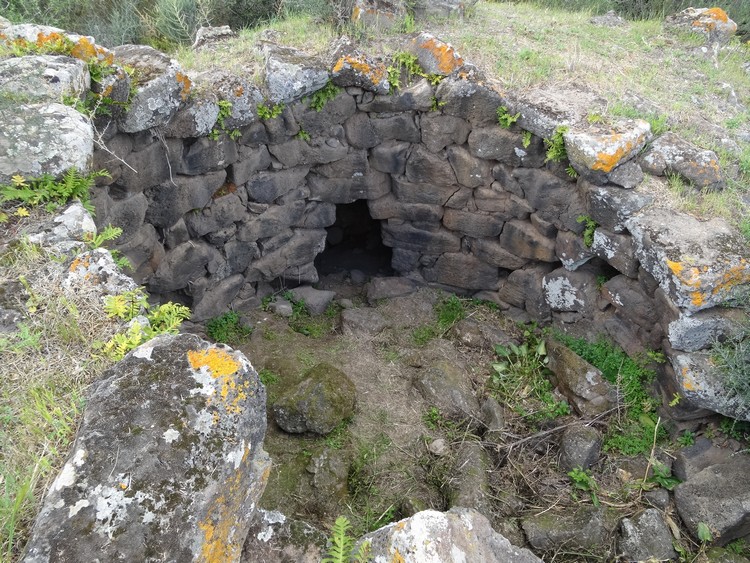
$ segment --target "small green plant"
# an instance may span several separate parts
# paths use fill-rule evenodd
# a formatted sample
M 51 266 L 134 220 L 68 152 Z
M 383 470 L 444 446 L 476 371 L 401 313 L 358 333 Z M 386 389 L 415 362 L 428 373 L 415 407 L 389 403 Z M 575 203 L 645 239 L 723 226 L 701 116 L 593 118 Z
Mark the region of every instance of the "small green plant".
M 529 131 L 523 131 L 522 136 L 522 146 L 527 149 L 530 145 L 532 140 L 532 133 Z
M 705 544 L 713 541 L 713 535 L 710 528 L 707 524 L 703 522 L 699 522 L 697 528 L 697 534 L 699 541 Z
M 605 439 L 604 449 L 618 451 L 626 455 L 636 455 L 649 452 L 653 444 L 655 432 L 657 441 L 667 439 L 667 433 L 654 417 L 658 402 L 648 394 L 646 387 L 656 376 L 656 372 L 648 367 L 650 363 L 662 359 L 657 354 L 636 359 L 630 358 L 622 349 L 602 338 L 592 342 L 583 339 L 579 339 L 557 332 L 555 338 L 570 348 L 584 359 L 602 371 L 604 379 L 617 386 L 626 409 L 626 416 L 613 422 Z
M 738 226 L 740 232 L 748 243 L 750 243 L 750 217 L 745 217 L 741 219 L 741 220 Z
M 567 158 L 567 154 L 564 139 L 564 134 L 570 129 L 566 126 L 558 126 L 551 137 L 548 139 L 544 139 L 544 143 L 547 148 L 545 162 L 561 162 Z
M 665 465 L 657 460 L 653 460 L 652 467 L 653 475 L 647 479 L 647 483 L 652 483 L 670 491 L 682 481 L 676 477 L 672 476 L 670 469 Z
M 285 106 L 283 103 L 279 103 L 273 104 L 269 102 L 257 105 L 257 113 L 259 118 L 264 121 L 276 118 L 280 116 L 284 110 Z
M 266 368 L 264 368 L 258 371 L 259 378 L 262 384 L 267 387 L 267 386 L 275 384 L 279 382 L 280 378 L 278 374 Z
M 445 332 L 467 315 L 463 301 L 454 294 L 449 297 L 444 299 L 436 305 L 436 311 L 438 315 L 438 319 L 437 324 L 440 331 Z
M 343 448 L 347 443 L 349 436 L 348 427 L 351 421 L 350 419 L 346 419 L 339 424 L 325 436 L 324 441 L 327 448 L 339 450 Z
M 594 234 L 599 225 L 593 218 L 587 215 L 582 215 L 576 218 L 576 222 L 580 224 L 584 224 L 584 230 L 582 234 L 583 238 L 584 245 L 589 248 L 593 245 L 594 241 Z
M 399 26 L 402 33 L 408 34 L 413 33 L 416 29 L 415 20 L 415 16 L 413 12 L 407 10 L 407 13 L 405 14 L 400 26 Z
M 253 331 L 252 327 L 243 324 L 240 319 L 238 313 L 231 311 L 209 320 L 206 324 L 206 333 L 209 338 L 216 342 L 223 343 L 234 346 L 244 343 Z
M 695 433 L 687 430 L 682 433 L 682 434 L 677 440 L 678 444 L 683 447 L 687 447 L 692 446 L 695 442 Z
M 576 180 L 579 176 L 578 172 L 575 169 L 572 165 L 572 164 L 567 166 L 565 170 L 567 175 L 571 178 Z
M 732 553 L 745 556 L 750 555 L 750 549 L 744 539 L 738 539 L 726 545 L 726 549 Z
M 574 488 L 581 490 L 590 494 L 592 502 L 595 507 L 599 507 L 600 505 L 597 494 L 599 487 L 590 471 L 578 467 L 567 473 L 567 474 L 571 481 Z
M 393 92 L 399 89 L 402 70 L 406 72 L 408 82 L 415 76 L 421 77 L 427 79 L 430 84 L 434 86 L 440 83 L 443 78 L 441 75 L 426 73 L 422 68 L 416 56 L 410 53 L 403 52 L 399 52 L 394 55 L 392 65 L 387 66 L 388 80 L 391 92 Z
M 105 357 L 117 361 L 121 359 L 131 350 L 154 337 L 163 334 L 176 334 L 182 321 L 190 317 L 191 312 L 188 307 L 170 302 L 165 303 L 156 308 L 152 309 L 141 289 L 137 289 L 123 294 L 106 297 L 104 307 L 105 311 L 110 318 L 118 318 L 127 322 L 132 321 L 131 325 L 125 332 L 116 334 L 108 341 L 102 345 L 102 351 Z M 145 326 L 133 319 L 140 315 L 144 315 L 148 322 Z
M 74 168 L 70 168 L 59 180 L 48 174 L 35 179 L 27 179 L 19 175 L 13 176 L 10 185 L 0 185 L 0 204 L 8 202 L 16 202 L 33 207 L 45 204 L 46 211 L 51 211 L 73 199 L 79 199 L 86 209 L 90 212 L 94 211 L 90 203 L 89 190 L 96 178 L 110 175 L 106 170 L 83 174 Z
M 303 141 L 308 142 L 312 139 L 309 133 L 303 129 L 300 129 L 298 133 L 294 136 L 298 139 Z
M 723 417 L 719 425 L 719 430 L 728 437 L 738 441 L 746 441 L 750 440 L 750 422 L 736 420 L 727 417 Z
M 412 331 L 411 336 L 412 339 L 415 344 L 420 347 L 426 345 L 430 341 L 438 336 L 437 330 L 434 325 L 430 324 L 426 324 L 416 328 Z
M 495 349 L 499 361 L 492 365 L 494 372 L 491 377 L 490 388 L 499 401 L 506 403 L 516 412 L 524 418 L 531 421 L 540 421 L 552 419 L 569 414 L 571 409 L 566 401 L 557 400 L 553 392 L 553 387 L 549 379 L 548 360 L 545 341 L 535 335 L 533 326 L 524 330 L 524 342 L 519 345 L 510 343 L 506 346 L 496 344 Z
M 330 79 L 324 87 L 311 95 L 310 98 L 309 107 L 317 112 L 321 111 L 329 101 L 333 100 L 341 91 L 341 88 L 337 87 Z
M 433 96 L 432 98 L 430 111 L 439 111 L 445 106 L 447 102 L 438 100 L 437 97 Z
M 85 233 L 83 236 L 83 241 L 89 249 L 97 249 L 104 245 L 104 243 L 118 238 L 123 233 L 122 228 L 110 225 L 108 225 L 98 233 Z
M 207 137 L 212 140 L 217 141 L 223 133 L 228 135 L 233 140 L 238 140 L 242 133 L 237 129 L 229 130 L 226 126 L 226 119 L 232 116 L 232 103 L 227 100 L 219 100 L 218 102 L 219 112 L 217 116 L 216 124 Z
M 520 112 L 514 115 L 510 114 L 506 106 L 501 106 L 497 108 L 496 114 L 498 122 L 502 127 L 506 128 L 510 128 L 521 116 Z
M 371 552 L 369 540 L 360 544 L 359 548 L 355 549 L 354 539 L 350 534 L 351 524 L 347 518 L 343 516 L 339 516 L 335 522 L 328 542 L 329 546 L 326 555 L 321 561 L 321 563 L 365 563 L 371 560 Z
M 312 317 L 303 299 L 297 299 L 291 291 L 284 291 L 281 296 L 292 305 L 292 314 L 289 320 L 289 326 L 296 332 L 314 338 L 320 338 L 334 329 L 334 319 L 326 316 Z

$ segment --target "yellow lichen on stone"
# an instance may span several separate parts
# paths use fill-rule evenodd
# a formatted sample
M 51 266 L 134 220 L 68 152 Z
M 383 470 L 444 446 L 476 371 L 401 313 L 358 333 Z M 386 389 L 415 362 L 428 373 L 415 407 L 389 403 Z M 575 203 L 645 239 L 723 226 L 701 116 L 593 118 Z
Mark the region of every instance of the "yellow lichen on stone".
M 180 98 L 181 96 L 182 101 L 186 101 L 191 91 L 192 83 L 189 77 L 181 72 L 177 72 L 175 76 L 176 80 L 181 87 Z
M 373 83 L 377 84 L 384 80 L 387 71 L 385 66 L 371 66 L 365 59 L 349 55 L 344 55 L 336 63 L 333 68 L 333 73 L 340 72 L 344 67 L 347 64 L 353 69 L 368 77 Z
M 234 471 L 231 477 L 223 485 L 224 494 L 216 498 L 208 508 L 205 518 L 197 523 L 204 536 L 204 541 L 198 561 L 202 563 L 223 563 L 227 561 L 238 561 L 240 556 L 245 537 L 240 537 L 236 530 L 237 518 L 241 515 L 247 492 L 243 486 L 243 479 L 246 469 L 241 467 Z M 242 464 L 247 461 L 247 451 L 242 459 Z
M 87 62 L 92 59 L 97 58 L 98 53 L 94 44 L 85 37 L 81 37 L 76 43 L 71 52 L 71 56 Z
M 727 23 L 729 19 L 728 14 L 721 8 L 717 7 L 713 7 L 706 10 L 704 13 L 709 16 L 713 19 L 720 22 Z
M 195 351 L 191 350 L 187 353 L 190 364 L 193 368 L 197 370 L 203 367 L 207 367 L 214 378 L 217 378 L 231 375 L 235 373 L 239 370 L 240 364 L 232 358 L 230 354 L 223 350 L 216 348 L 211 348 L 206 350 Z
M 696 391 L 697 387 L 696 383 L 688 367 L 682 367 L 682 376 L 683 380 L 682 385 L 685 390 L 690 391 Z
M 463 60 L 450 45 L 438 41 L 434 38 L 427 38 L 418 45 L 421 48 L 429 51 L 433 56 L 441 73 L 447 75 L 463 65 Z
M 405 563 L 405 559 L 404 558 L 400 553 L 398 549 L 395 549 L 393 555 L 392 553 L 391 563 Z

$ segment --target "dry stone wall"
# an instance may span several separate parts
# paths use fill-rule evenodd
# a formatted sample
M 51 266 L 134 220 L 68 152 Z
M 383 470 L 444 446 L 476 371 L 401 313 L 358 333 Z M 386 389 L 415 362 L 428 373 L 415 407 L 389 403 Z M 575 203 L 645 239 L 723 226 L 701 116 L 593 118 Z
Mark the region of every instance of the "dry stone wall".
M 743 239 L 720 219 L 705 222 L 657 205 L 643 187 L 640 151 L 652 137 L 647 122 L 636 120 L 590 126 L 584 117 L 601 101 L 585 90 L 533 91 L 521 95 L 504 92 L 459 56 L 452 47 L 424 33 L 410 38 L 403 48 L 416 56 L 427 75 L 389 94 L 386 64 L 341 39 L 328 62 L 267 40 L 259 46 L 266 59 L 265 83 L 260 87 L 249 77 L 214 71 L 187 76 L 173 60 L 147 47 L 123 46 L 113 52 L 115 63 L 135 67 L 142 78 L 127 111 L 93 121 L 99 142 L 92 159 L 94 169 L 106 168 L 112 177 L 100 179 L 93 195 L 98 226 L 113 224 L 124 229 L 117 248 L 131 260 L 136 278 L 153 293 L 191 303 L 197 321 L 227 310 L 258 306 L 274 279 L 300 284 L 318 281 L 314 258 L 325 249 L 326 229 L 335 222 L 337 205 L 366 199 L 372 218 L 381 221 L 382 241 L 393 250 L 392 267 L 402 277 L 495 302 L 516 319 L 549 322 L 592 336 L 604 333 L 631 353 L 663 347 L 671 360 L 668 382 L 692 404 L 750 420 L 747 412 L 706 375 L 710 341 L 728 330 L 733 311 L 720 306 L 743 292 L 750 280 L 749 253 Z M 713 154 L 667 136 L 645 152 L 650 173 L 678 172 L 702 186 L 721 190 L 723 179 Z M 564 142 L 568 160 L 549 162 L 544 140 L 558 134 Z M 331 81 L 339 88 L 318 108 L 310 96 Z M 109 87 L 111 92 L 127 91 L 129 75 L 118 72 Z M 498 124 L 498 109 L 517 120 L 508 129 Z

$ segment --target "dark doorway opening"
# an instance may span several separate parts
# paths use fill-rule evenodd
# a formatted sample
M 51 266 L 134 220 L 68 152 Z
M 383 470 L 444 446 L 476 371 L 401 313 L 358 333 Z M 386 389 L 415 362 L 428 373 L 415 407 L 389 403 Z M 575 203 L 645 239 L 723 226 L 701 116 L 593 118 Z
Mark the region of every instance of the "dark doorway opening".
M 334 224 L 327 228 L 326 246 L 323 252 L 316 257 L 315 266 L 321 276 L 357 270 L 368 277 L 379 275 L 392 275 L 391 261 L 392 255 L 391 248 L 385 246 L 382 241 L 380 221 L 373 219 L 370 215 L 366 199 L 349 204 L 340 204 L 336 206 L 336 219 Z

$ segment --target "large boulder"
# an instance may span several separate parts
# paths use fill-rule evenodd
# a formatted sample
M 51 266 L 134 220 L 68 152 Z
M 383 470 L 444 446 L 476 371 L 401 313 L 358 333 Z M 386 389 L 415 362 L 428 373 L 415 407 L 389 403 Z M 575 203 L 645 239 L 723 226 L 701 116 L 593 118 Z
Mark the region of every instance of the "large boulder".
M 12 176 L 19 174 L 26 177 L 38 177 L 44 174 L 59 176 L 71 167 L 83 172 L 87 171 L 93 157 L 93 127 L 87 119 L 73 108 L 59 103 L 14 106 L 13 111 L 2 111 L 3 101 L 0 105 L 0 184 L 9 184 Z
M 505 537 L 494 531 L 486 517 L 472 509 L 455 507 L 444 513 L 432 510 L 422 511 L 407 519 L 389 525 L 365 536 L 362 541 L 370 541 L 374 561 L 397 561 L 405 563 L 442 563 L 467 561 L 489 563 L 537 563 L 542 561 L 528 550 L 514 546 Z
M 741 235 L 730 227 L 724 220 L 717 218 L 706 221 L 700 221 L 692 216 L 669 209 L 649 207 L 624 222 L 633 236 L 637 257 L 644 269 L 650 273 L 673 302 L 679 307 L 691 313 L 718 305 L 747 291 L 750 280 L 750 250 Z
M 45 55 L 37 55 L 11 58 L 0 61 L 0 91 L 13 96 L 26 102 L 58 102 L 65 96 L 76 98 L 83 98 L 90 87 L 90 76 L 84 61 L 65 56 Z
M 262 446 L 265 430 L 265 391 L 253 367 L 240 352 L 207 343 L 194 335 L 161 336 L 135 349 L 92 386 L 81 428 L 71 449 L 72 454 L 51 486 L 32 532 L 24 562 L 33 563 L 55 561 L 146 561 L 156 557 L 172 561 L 238 561 L 255 506 L 263 490 L 271 463 Z
M 715 152 L 697 147 L 673 133 L 667 132 L 656 139 L 643 154 L 640 159 L 641 165 L 645 171 L 655 175 L 662 176 L 669 174 L 678 174 L 698 188 L 711 190 L 724 188 L 725 183 L 720 166 L 719 159 Z
M 157 50 L 145 45 L 126 45 L 115 48 L 115 58 L 120 65 L 134 67 L 146 80 L 138 86 L 136 92 L 130 102 L 128 110 L 121 118 L 118 125 L 122 131 L 132 133 L 143 131 L 150 128 L 166 125 L 177 111 L 181 104 L 187 100 L 193 83 L 182 70 L 177 62 Z
M 737 30 L 737 23 L 731 20 L 723 9 L 718 7 L 706 8 L 695 8 L 691 7 L 665 18 L 665 27 L 688 32 L 698 33 L 705 36 L 708 44 L 726 45 Z

